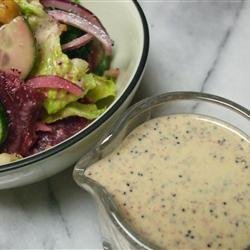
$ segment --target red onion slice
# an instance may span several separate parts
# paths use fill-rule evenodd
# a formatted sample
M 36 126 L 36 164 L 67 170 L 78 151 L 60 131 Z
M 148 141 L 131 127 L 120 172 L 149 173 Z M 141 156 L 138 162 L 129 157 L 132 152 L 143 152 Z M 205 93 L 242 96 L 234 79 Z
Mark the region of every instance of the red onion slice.
M 32 78 L 27 81 L 26 84 L 34 88 L 49 88 L 62 89 L 67 91 L 77 96 L 82 96 L 83 94 L 83 89 L 78 86 L 74 84 L 69 81 L 57 76 L 37 76 L 39 77 Z
M 41 0 L 42 5 L 47 8 L 54 8 L 66 11 L 72 13 L 73 13 L 84 18 L 90 22 L 91 23 L 99 27 L 105 31 L 106 33 L 106 31 L 100 20 L 90 11 L 82 6 L 78 4 L 74 3 L 72 3 L 68 0 Z
M 84 18 L 76 15 L 74 14 L 59 10 L 52 10 L 47 13 L 57 20 L 80 29 L 94 36 L 102 43 L 107 54 L 110 55 L 112 54 L 112 41 L 106 32 L 98 26 L 94 25 L 90 22 Z
M 67 43 L 62 45 L 63 52 L 64 51 L 71 50 L 79 48 L 86 45 L 88 43 L 93 39 L 93 35 L 89 34 L 85 34 L 85 35 L 79 37 Z

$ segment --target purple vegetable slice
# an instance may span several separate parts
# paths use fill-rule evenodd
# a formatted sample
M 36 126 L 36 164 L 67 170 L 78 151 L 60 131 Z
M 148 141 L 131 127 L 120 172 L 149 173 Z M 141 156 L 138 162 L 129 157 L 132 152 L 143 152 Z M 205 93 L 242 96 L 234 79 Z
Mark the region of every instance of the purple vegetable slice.
M 87 120 L 87 119 L 79 117 L 69 117 L 51 124 L 49 124 L 45 125 L 50 129 L 46 131 L 45 130 L 37 132 L 38 136 L 38 138 L 37 142 L 32 149 L 32 153 L 37 153 L 41 151 L 49 148 L 59 143 L 72 136 L 88 125 L 91 122 Z
M 36 141 L 37 137 L 35 131 L 36 127 L 35 126 L 37 120 L 40 114 L 43 102 L 45 97 L 42 93 L 25 84 L 15 75 L 6 73 L 4 72 L 0 72 L 0 100 L 6 111 L 8 118 L 8 135 L 6 140 L 2 148 L 1 152 L 12 153 L 16 153 L 25 156 L 29 155 L 30 149 Z
M 100 20 L 90 11 L 82 6 L 78 4 L 74 3 L 72 3 L 68 0 L 41 0 L 41 3 L 44 7 L 49 8 L 54 8 L 66 11 L 72 13 L 73 13 L 83 18 L 84 18 L 92 24 L 99 27 L 105 31 L 106 33 L 106 31 Z
M 84 34 L 84 35 L 72 40 L 72 41 L 69 42 L 62 45 L 62 47 L 63 51 L 72 50 L 79 48 L 86 45 L 88 43 L 93 39 L 93 36 L 90 34 Z
M 73 26 L 82 30 L 92 35 L 98 39 L 103 45 L 104 49 L 108 56 L 112 54 L 112 45 L 113 43 L 108 34 L 101 28 L 95 25 L 94 25 L 84 18 L 72 13 L 69 13 L 65 11 L 57 10 L 51 10 L 47 13 L 57 20 L 63 23 Z
M 26 84 L 36 89 L 45 88 L 49 88 L 62 89 L 67 91 L 77 96 L 82 96 L 84 92 L 82 88 L 61 77 L 55 76 L 40 76 L 29 79 L 26 83 Z

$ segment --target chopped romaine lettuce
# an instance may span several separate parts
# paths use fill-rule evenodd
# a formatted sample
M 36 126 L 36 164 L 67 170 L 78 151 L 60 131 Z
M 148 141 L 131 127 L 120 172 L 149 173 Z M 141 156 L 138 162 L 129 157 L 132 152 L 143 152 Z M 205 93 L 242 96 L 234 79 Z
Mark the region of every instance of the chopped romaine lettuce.
M 96 76 L 96 75 L 90 73 L 83 76 L 84 86 L 86 89 L 86 96 L 93 102 L 97 104 L 100 108 L 109 106 L 115 97 L 116 91 L 116 86 L 113 80 L 106 79 L 105 77 Z M 47 97 L 44 103 L 44 107 L 46 108 L 48 114 L 54 114 L 63 109 L 69 103 L 77 101 L 80 98 L 63 90 L 51 89 L 47 91 Z
M 83 76 L 84 86 L 87 90 L 87 93 L 90 89 L 91 90 L 95 88 L 97 84 L 96 85 L 96 81 L 93 74 L 91 73 L 87 74 L 86 74 Z
M 37 58 L 36 63 L 29 77 L 43 75 L 56 75 L 62 77 L 83 88 L 84 92 L 83 96 L 78 97 L 63 90 L 53 89 L 46 90 L 46 99 L 43 105 L 48 115 L 47 120 L 51 120 L 55 121 L 64 117 L 70 116 L 75 114 L 90 119 L 94 119 L 103 112 L 103 111 L 114 99 L 116 92 L 115 81 L 87 72 L 89 71 L 88 63 L 84 60 L 79 58 L 70 59 L 67 55 L 62 52 L 60 41 L 61 32 L 58 22 L 52 18 L 44 11 L 43 7 L 38 0 L 15 0 L 20 7 L 22 12 L 28 21 L 36 39 L 37 43 Z M 79 98 L 86 96 L 97 105 L 93 104 L 89 106 L 85 104 L 80 104 L 76 102 Z M 105 62 L 105 67 L 107 67 L 107 63 Z
M 24 0 L 14 0 L 19 6 L 22 13 L 27 17 L 34 15 L 39 16 L 43 16 L 44 14 L 43 8 L 39 1 L 37 0 L 28 0 L 30 1 Z
M 71 81 L 76 84 L 79 84 L 79 82 L 83 76 L 88 70 L 88 63 L 84 60 L 77 58 L 69 59 L 67 55 L 63 53 L 61 48 L 60 37 L 62 33 L 58 22 L 53 18 L 48 15 L 44 10 L 39 0 L 15 0 L 20 7 L 21 11 L 28 21 L 36 39 L 37 43 L 37 49 L 39 56 L 35 67 L 32 73 L 32 76 L 41 75 L 55 75 L 60 76 L 66 79 Z
M 110 102 L 111 102 L 114 100 L 116 93 L 116 86 L 113 80 L 112 79 L 108 79 L 104 77 L 93 75 L 95 74 L 88 74 L 92 76 L 95 82 L 95 87 L 90 89 L 88 92 L 86 96 L 90 98 L 92 101 L 97 102 L 107 98 L 109 98 Z M 108 106 L 110 103 L 107 103 Z
M 79 97 L 76 96 L 67 92 L 64 90 L 51 89 L 47 91 L 47 97 L 44 102 L 44 106 L 48 114 L 52 114 L 56 113 L 61 110 L 68 104 L 77 100 Z
M 72 0 L 72 2 L 79 4 L 80 2 L 80 0 Z
M 64 109 L 57 113 L 49 116 L 45 117 L 44 121 L 47 123 L 52 123 L 58 120 L 68 117 L 72 116 L 76 116 L 83 117 L 89 120 L 93 120 L 95 119 L 103 113 L 106 109 L 104 108 L 100 109 L 94 104 L 84 104 L 76 102 L 75 102 L 67 105 Z

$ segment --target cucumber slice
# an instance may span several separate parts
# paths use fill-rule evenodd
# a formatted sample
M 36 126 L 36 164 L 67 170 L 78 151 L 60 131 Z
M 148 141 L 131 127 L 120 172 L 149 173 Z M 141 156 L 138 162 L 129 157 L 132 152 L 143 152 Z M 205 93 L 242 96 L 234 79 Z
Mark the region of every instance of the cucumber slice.
M 7 132 L 8 126 L 7 117 L 4 109 L 2 105 L 0 103 L 0 145 L 2 145 L 5 140 L 7 136 Z
M 35 41 L 32 33 L 27 23 L 22 16 L 18 16 L 9 23 L 0 27 L 0 69 L 6 72 L 10 72 L 17 71 L 21 73 L 20 77 L 23 79 L 28 75 L 34 65 L 36 48 L 35 50 Z

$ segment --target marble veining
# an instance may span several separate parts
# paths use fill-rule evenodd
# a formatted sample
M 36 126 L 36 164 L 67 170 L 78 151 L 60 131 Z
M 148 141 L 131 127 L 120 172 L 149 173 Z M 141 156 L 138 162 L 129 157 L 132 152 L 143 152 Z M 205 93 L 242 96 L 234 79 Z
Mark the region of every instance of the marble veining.
M 158 94 L 163 91 L 183 91 L 187 90 L 198 91 L 202 90 L 213 94 L 217 94 L 223 96 L 246 106 L 250 106 L 249 91 L 247 86 L 248 72 L 247 67 L 250 67 L 250 59 L 249 55 L 250 51 L 248 44 L 250 40 L 247 24 L 249 21 L 249 13 L 250 1 L 155 1 L 141 1 L 143 7 L 148 17 L 151 36 L 151 46 L 149 56 L 149 62 L 144 75 L 143 80 L 136 97 L 135 100 L 154 94 Z M 237 85 L 237 93 L 231 90 Z
M 90 196 L 75 185 L 72 179 L 72 167 L 70 169 L 56 176 L 49 179 L 29 186 L 8 190 L 0 191 L 0 249 L 72 249 L 77 249 L 81 248 L 94 249 L 101 247 L 99 232 L 96 215 L 96 209 Z
M 234 18 L 233 19 L 231 26 L 229 26 L 221 42 L 218 47 L 216 55 L 212 64 L 206 75 L 206 76 L 203 82 L 202 83 L 200 91 L 203 92 L 204 92 L 206 84 L 216 68 L 221 56 L 224 49 L 227 44 L 228 40 L 230 39 L 231 35 L 234 30 L 236 24 L 238 20 L 242 9 L 244 4 L 245 0 L 241 0 L 239 6 L 237 6 Z
M 223 96 L 250 108 L 250 75 L 249 71 L 250 67 L 250 2 L 246 0 L 238 1 L 225 0 L 221 1 L 190 1 L 186 0 L 166 1 L 151 1 L 141 0 L 140 3 L 147 17 L 151 36 L 151 44 L 148 62 L 142 82 L 135 98 L 134 102 L 142 98 L 168 91 L 188 90 L 197 91 L 202 91 Z M 101 249 L 101 242 L 96 209 L 92 199 L 88 194 L 80 189 L 72 180 L 72 167 L 68 170 L 44 181 L 24 187 L 8 190 L 0 191 L 0 249 Z

